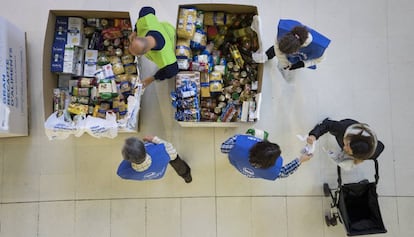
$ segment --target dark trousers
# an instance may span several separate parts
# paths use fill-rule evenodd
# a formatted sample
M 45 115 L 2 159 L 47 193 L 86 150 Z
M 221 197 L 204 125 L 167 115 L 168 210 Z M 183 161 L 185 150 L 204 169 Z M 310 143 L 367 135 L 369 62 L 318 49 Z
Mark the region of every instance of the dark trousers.
M 172 166 L 179 176 L 180 176 L 184 179 L 186 183 L 190 183 L 192 181 L 191 170 L 191 169 L 187 163 L 183 160 L 181 158 L 178 154 L 177 157 L 177 158 L 169 162 L 171 166 Z

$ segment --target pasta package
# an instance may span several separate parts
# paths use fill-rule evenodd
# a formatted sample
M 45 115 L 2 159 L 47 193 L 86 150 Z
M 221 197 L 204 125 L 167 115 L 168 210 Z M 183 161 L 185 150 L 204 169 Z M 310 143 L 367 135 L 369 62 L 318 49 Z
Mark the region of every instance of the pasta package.
M 204 25 L 211 25 L 209 26 L 216 25 L 218 26 L 223 25 L 230 25 L 234 21 L 235 15 L 224 12 L 219 12 L 213 11 L 215 12 L 205 12 L 204 15 Z
M 179 13 L 177 25 L 177 36 L 180 38 L 188 39 L 192 39 L 194 35 L 196 27 L 197 13 L 196 9 L 192 8 L 180 8 Z
M 176 54 L 177 58 L 190 58 L 192 57 L 191 53 L 190 44 L 190 40 L 188 39 L 178 39 L 176 45 Z

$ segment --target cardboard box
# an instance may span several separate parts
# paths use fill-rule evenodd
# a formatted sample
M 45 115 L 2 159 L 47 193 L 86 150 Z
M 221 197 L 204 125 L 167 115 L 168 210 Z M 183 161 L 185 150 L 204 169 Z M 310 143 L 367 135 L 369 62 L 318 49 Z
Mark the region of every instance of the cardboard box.
M 43 83 L 44 119 L 46 120 L 53 112 L 53 89 L 58 87 L 59 79 L 58 81 L 59 74 L 53 72 L 52 55 L 52 45 L 56 38 L 56 30 L 60 29 L 62 35 L 66 33 L 70 34 L 72 28 L 72 33 L 75 33 L 79 27 L 79 21 L 70 22 L 68 18 L 72 17 L 84 19 L 101 18 L 111 19 L 120 18 L 130 18 L 129 12 L 99 11 L 91 11 L 87 10 L 83 11 L 67 10 L 50 10 L 49 12 L 47 25 L 45 34 L 43 54 Z M 139 120 L 138 113 L 133 122 L 127 124 L 134 126 L 133 130 L 126 128 L 119 128 L 118 132 L 137 132 Z M 75 76 L 78 72 L 79 60 L 80 56 L 74 57 L 75 61 L 72 62 Z M 82 58 L 82 64 L 86 67 L 86 63 Z M 72 41 L 77 34 L 74 34 L 71 39 Z M 83 38 L 80 42 L 81 46 L 83 43 Z M 139 104 L 141 98 L 137 98 Z M 84 31 L 79 29 L 79 32 Z M 63 59 L 64 54 L 62 54 Z M 65 27 L 67 23 L 67 27 Z M 62 69 L 63 71 L 63 64 Z
M 7 137 L 28 136 L 28 108 L 26 58 L 26 42 L 25 33 L 10 22 L 0 16 L 0 72 L 1 82 L 0 93 L 1 97 L 0 106 L 0 137 Z
M 192 16 L 187 19 L 180 14 L 180 8 L 189 9 L 194 8 L 203 11 L 204 15 L 204 23 L 209 22 L 208 25 L 215 25 L 217 20 L 217 24 L 220 24 L 226 21 L 226 16 L 233 14 L 248 15 L 258 15 L 258 11 L 256 6 L 248 5 L 222 4 L 187 4 L 183 5 L 178 5 L 177 22 L 176 26 L 177 30 L 177 35 L 176 42 L 179 42 L 178 39 L 183 40 L 191 31 L 196 32 L 194 35 L 197 36 L 197 31 L 195 26 L 190 26 L 189 21 L 195 22 L 196 26 L 198 23 L 198 19 L 194 19 L 194 11 L 187 12 L 187 14 Z M 254 97 L 255 103 L 246 102 L 246 103 L 241 102 L 239 107 L 237 108 L 237 112 L 239 115 L 239 122 L 206 122 L 202 121 L 198 122 L 192 122 L 178 121 L 179 124 L 184 127 L 236 127 L 259 120 L 261 99 L 261 91 L 263 72 L 263 64 L 257 64 L 257 72 L 256 81 L 251 84 L 251 90 L 255 90 L 256 94 Z M 234 33 L 234 37 L 238 37 L 243 34 L 245 34 L 247 30 L 250 30 L 250 26 L 242 27 Z M 258 44 L 261 45 L 260 33 L 257 34 L 258 40 Z M 209 80 L 203 78 L 204 87 L 206 87 L 205 83 L 209 81 Z M 206 12 L 208 12 L 210 16 L 206 17 Z M 206 31 L 206 35 L 210 34 Z M 219 41 L 220 37 L 216 39 Z

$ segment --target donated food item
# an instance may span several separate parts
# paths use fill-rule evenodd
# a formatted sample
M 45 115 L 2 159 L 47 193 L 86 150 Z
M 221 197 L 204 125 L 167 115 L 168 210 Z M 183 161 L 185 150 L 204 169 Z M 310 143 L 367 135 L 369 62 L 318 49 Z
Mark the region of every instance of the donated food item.
M 177 35 L 179 38 L 190 39 L 193 37 L 196 27 L 195 23 L 197 19 L 197 13 L 196 9 L 192 8 L 180 8 L 179 13 L 176 32 L 177 32 Z
M 178 39 L 176 45 L 176 51 L 175 51 L 177 58 L 183 58 L 188 59 L 186 58 L 191 58 L 190 40 L 188 39 Z

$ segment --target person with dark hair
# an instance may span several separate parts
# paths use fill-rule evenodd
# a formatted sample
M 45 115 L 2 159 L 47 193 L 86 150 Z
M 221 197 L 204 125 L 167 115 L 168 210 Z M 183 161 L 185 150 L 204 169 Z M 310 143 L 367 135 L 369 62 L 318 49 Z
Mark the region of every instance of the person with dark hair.
M 316 31 L 308 27 L 303 25 L 298 21 L 286 19 L 280 19 L 278 26 L 277 39 L 274 45 L 269 48 L 265 53 L 253 53 L 252 58 L 258 63 L 263 63 L 275 57 L 275 55 L 278 59 L 278 67 L 285 79 L 292 77 L 290 71 L 305 67 L 312 69 L 316 69 L 316 65 L 324 59 L 326 49 L 330 43 L 329 39 Z
M 155 10 L 151 7 L 142 7 L 139 14 L 135 27 L 135 32 L 132 32 L 129 36 L 130 43 L 128 49 L 131 54 L 136 56 L 145 55 L 150 60 L 156 64 L 159 69 L 155 75 L 143 79 L 143 87 L 146 87 L 155 80 L 162 80 L 174 77 L 179 71 L 177 60 L 175 54 L 175 29 L 169 22 L 159 22 L 155 14 Z
M 308 134 L 307 143 L 312 144 L 323 135 L 329 132 L 330 134 L 334 136 L 338 144 L 341 148 L 341 151 L 336 153 L 332 152 L 328 153 L 331 157 L 338 165 L 347 170 L 351 169 L 356 165 L 368 159 L 377 159 L 384 149 L 384 145 L 381 141 L 377 140 L 376 134 L 372 130 L 367 124 L 364 124 L 352 119 L 345 119 L 338 121 L 327 118 L 315 126 Z
M 284 166 L 283 165 L 283 159 L 281 156 L 281 149 L 277 144 L 249 135 L 244 135 L 240 134 L 232 137 L 223 142 L 221 146 L 221 152 L 228 154 L 230 163 L 242 174 L 250 178 L 260 178 L 270 180 L 274 180 L 278 178 L 284 178 L 294 173 L 302 163 L 308 160 L 312 157 L 312 154 L 304 154 Z
M 143 180 L 148 180 L 159 179 L 163 177 L 169 163 L 173 167 L 177 174 L 183 178 L 186 183 L 190 183 L 192 181 L 191 170 L 187 163 L 179 157 L 173 145 L 155 136 L 145 136 L 142 141 L 134 136 L 126 139 L 121 152 L 123 157 L 123 160 L 119 166 L 117 172 L 118 176 L 124 179 Z

